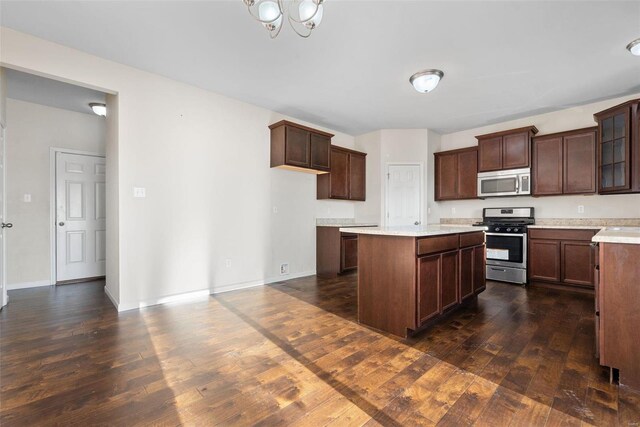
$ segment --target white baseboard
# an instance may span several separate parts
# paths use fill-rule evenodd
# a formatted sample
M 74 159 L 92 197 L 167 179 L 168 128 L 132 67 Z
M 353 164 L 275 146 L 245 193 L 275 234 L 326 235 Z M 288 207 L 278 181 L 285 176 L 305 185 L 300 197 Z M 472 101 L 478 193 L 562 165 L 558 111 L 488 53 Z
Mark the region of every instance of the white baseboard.
M 105 292 L 119 312 L 133 310 L 156 305 L 208 299 L 210 295 L 251 288 L 273 283 L 316 275 L 315 271 L 299 273 L 286 275 L 270 278 L 263 280 L 253 281 L 215 287 L 212 289 L 206 289 L 156 298 L 128 304 L 117 303 L 105 286 Z
M 45 281 L 24 282 L 20 283 L 8 284 L 6 287 L 7 291 L 23 289 L 39 287 L 50 286 L 52 285 L 50 281 L 48 280 L 43 280 Z
M 234 284 L 216 287 L 212 288 L 211 294 L 217 294 L 261 286 L 283 281 L 291 280 L 304 277 L 312 276 L 316 274 L 316 271 L 307 271 L 309 272 L 304 272 L 279 276 L 256 281 L 239 283 L 240 284 Z
M 105 293 L 112 303 L 117 310 L 119 305 L 118 303 L 111 293 L 109 291 L 106 285 L 104 288 Z
M 132 310 L 157 305 L 198 300 L 204 300 L 209 298 L 210 294 L 210 290 L 208 289 L 194 291 L 150 299 L 131 304 L 119 304 L 117 308 L 119 312 Z

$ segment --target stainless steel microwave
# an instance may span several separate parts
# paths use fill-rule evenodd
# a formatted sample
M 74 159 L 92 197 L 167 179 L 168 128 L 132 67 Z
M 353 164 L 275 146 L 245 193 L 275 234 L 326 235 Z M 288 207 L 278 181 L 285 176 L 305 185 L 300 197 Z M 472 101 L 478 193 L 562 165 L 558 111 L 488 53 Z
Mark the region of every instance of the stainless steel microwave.
M 531 173 L 530 168 L 524 168 L 522 169 L 504 170 L 478 173 L 477 178 L 477 195 L 481 198 L 487 197 L 508 196 L 531 195 Z

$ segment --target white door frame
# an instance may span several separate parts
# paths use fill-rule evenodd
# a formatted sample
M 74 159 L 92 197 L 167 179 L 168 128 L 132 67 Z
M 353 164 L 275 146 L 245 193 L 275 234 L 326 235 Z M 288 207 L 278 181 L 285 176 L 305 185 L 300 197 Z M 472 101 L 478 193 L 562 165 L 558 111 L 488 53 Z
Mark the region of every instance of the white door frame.
M 3 176 L 2 183 L 2 202 L 0 208 L 2 211 L 2 215 L 3 221 L 10 222 L 6 216 L 6 206 L 7 204 L 6 199 L 7 195 L 6 176 L 6 167 L 7 163 L 6 156 L 6 147 L 7 143 L 6 136 L 6 127 L 0 122 L 0 133 L 3 140 L 1 157 L 3 164 L 0 172 Z M 9 300 L 7 292 L 7 244 L 6 246 L 7 235 L 5 234 L 1 238 L 2 252 L 2 270 L 0 273 L 2 276 L 0 279 L 2 282 L 2 295 L 0 295 L 0 309 L 6 305 L 7 305 Z M 4 233 L 4 230 L 0 229 L 0 233 Z
M 106 158 L 105 154 L 100 153 L 54 147 L 50 147 L 50 219 L 49 223 L 50 227 L 50 262 L 51 268 L 50 285 L 55 285 L 57 282 L 57 215 L 56 192 L 56 158 L 58 153 L 73 154 Z
M 420 170 L 420 188 L 419 192 L 420 196 L 419 207 L 421 224 L 424 224 L 424 210 L 423 206 L 424 202 L 424 162 L 386 162 L 383 180 L 385 188 L 383 222 L 385 226 L 388 224 L 389 210 L 389 190 L 388 181 L 390 172 L 389 171 L 389 166 L 419 166 Z

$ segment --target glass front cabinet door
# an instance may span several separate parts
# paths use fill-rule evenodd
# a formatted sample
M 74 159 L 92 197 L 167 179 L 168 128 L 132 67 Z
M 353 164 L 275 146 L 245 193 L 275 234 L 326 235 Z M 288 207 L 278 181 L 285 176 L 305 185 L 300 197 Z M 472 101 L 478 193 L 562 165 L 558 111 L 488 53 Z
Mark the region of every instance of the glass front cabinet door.
M 599 142 L 598 147 L 599 153 L 599 193 L 614 192 L 630 189 L 630 169 L 629 165 L 630 139 L 630 116 L 631 110 L 629 106 L 625 106 L 619 109 L 605 113 L 601 116 L 597 117 L 599 128 Z

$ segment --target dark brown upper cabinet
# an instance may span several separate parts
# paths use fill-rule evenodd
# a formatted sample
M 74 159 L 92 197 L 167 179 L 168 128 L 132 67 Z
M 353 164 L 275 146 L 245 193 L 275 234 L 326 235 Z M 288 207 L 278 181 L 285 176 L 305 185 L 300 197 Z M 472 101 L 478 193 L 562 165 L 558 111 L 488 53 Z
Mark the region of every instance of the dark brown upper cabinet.
M 477 136 L 478 142 L 478 171 L 481 172 L 526 168 L 530 167 L 530 161 L 531 139 L 538 131 L 534 125 L 526 127 L 489 134 Z
M 631 193 L 640 192 L 640 113 L 639 109 L 640 99 L 636 99 L 624 103 L 595 114 L 594 117 L 598 124 L 598 192 L 602 194 L 613 193 Z
M 330 154 L 331 169 L 329 174 L 318 175 L 317 180 L 317 199 L 335 199 L 361 201 L 365 201 L 366 197 L 366 153 L 331 145 Z
M 435 196 L 435 200 L 473 199 L 477 197 L 478 147 L 471 147 L 462 149 L 440 152 L 434 154 L 435 168 L 434 174 Z
M 592 127 L 534 137 L 532 141 L 532 164 L 533 196 L 539 196 L 569 194 L 592 194 L 596 192 L 596 141 L 597 127 Z
M 330 151 L 332 134 L 283 120 L 269 126 L 271 133 L 271 167 L 275 167 L 317 174 L 325 174 L 330 171 L 331 161 Z

